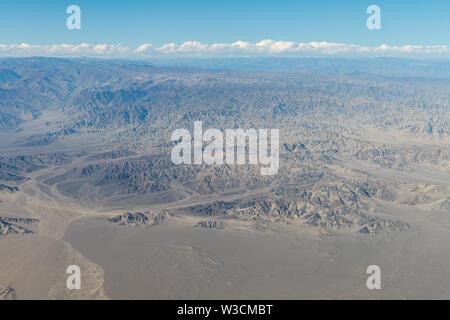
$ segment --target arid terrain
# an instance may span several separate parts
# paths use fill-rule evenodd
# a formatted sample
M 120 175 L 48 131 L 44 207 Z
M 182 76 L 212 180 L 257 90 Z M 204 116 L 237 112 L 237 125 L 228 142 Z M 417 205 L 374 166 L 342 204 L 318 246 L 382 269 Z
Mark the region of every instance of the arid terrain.
M 446 61 L 395 59 L 258 59 L 202 60 L 156 63 L 91 59 L 13 58 L 0 60 L 0 298 L 11 299 L 350 299 L 450 299 L 450 114 L 450 63 Z M 280 130 L 280 169 L 275 176 L 260 175 L 259 165 L 175 165 L 171 160 L 171 133 L 177 128 L 193 129 L 194 121 L 203 121 L 203 129 L 272 128 Z M 370 264 L 381 267 L 382 290 L 368 290 L 366 269 Z M 66 268 L 70 265 L 79 265 L 82 276 L 81 290 L 68 290 Z

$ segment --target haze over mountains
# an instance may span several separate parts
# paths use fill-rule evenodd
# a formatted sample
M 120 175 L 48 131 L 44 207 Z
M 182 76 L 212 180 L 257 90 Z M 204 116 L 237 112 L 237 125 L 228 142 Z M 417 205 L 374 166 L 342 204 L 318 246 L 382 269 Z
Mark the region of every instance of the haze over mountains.
M 274 58 L 160 61 L 154 64 L 142 61 L 36 58 L 0 59 L 0 293 L 9 298 L 219 298 L 448 298 L 450 294 L 449 250 L 450 228 L 450 64 L 447 60 Z M 174 165 L 170 159 L 172 131 L 179 128 L 193 130 L 194 121 L 202 121 L 204 129 L 269 128 L 280 129 L 280 168 L 276 176 L 262 176 L 256 165 Z M 371 293 L 365 286 L 365 268 L 372 263 L 382 266 L 383 290 Z M 79 264 L 83 273 L 83 290 L 70 292 L 65 286 L 65 267 Z

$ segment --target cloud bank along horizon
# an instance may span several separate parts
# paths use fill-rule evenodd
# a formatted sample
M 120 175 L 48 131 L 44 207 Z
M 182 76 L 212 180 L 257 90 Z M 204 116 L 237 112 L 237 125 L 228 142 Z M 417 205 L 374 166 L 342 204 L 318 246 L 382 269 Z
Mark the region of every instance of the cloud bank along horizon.
M 75 44 L 65 44 L 37 45 L 25 43 L 15 44 L 0 44 L 0 56 L 9 57 L 43 56 L 64 57 L 80 57 L 84 56 L 122 58 L 169 57 L 232 57 L 255 56 L 347 56 L 388 56 L 411 57 L 421 57 L 426 56 L 435 57 L 450 58 L 450 47 L 446 45 L 406 45 L 400 46 L 383 44 L 379 46 L 373 47 L 352 44 L 321 42 L 311 42 L 307 43 L 288 41 L 277 41 L 268 39 L 255 43 L 243 41 L 238 41 L 231 43 L 215 43 L 209 44 L 196 41 L 187 41 L 181 44 L 169 43 L 158 46 L 149 43 L 145 43 L 135 48 L 130 47 L 120 44 L 91 44 L 87 43 Z

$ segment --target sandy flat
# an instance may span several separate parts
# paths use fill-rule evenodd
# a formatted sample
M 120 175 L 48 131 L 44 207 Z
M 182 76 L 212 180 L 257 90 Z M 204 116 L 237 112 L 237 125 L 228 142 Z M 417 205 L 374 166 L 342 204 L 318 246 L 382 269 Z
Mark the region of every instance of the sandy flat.
M 178 220 L 158 227 L 138 228 L 119 226 L 108 223 L 104 217 L 89 217 L 72 222 L 67 229 L 64 239 L 89 259 L 103 268 L 105 272 L 105 292 L 112 299 L 249 299 L 284 299 L 387 298 L 406 298 L 421 299 L 450 297 L 450 271 L 447 266 L 450 261 L 450 250 L 443 239 L 450 239 L 450 231 L 437 227 L 434 234 L 417 227 L 400 233 L 372 236 L 338 233 L 327 239 L 314 239 L 295 227 L 285 227 L 282 233 L 249 231 L 218 230 L 197 230 L 191 225 Z M 372 264 L 380 265 L 382 272 L 382 290 L 369 291 L 366 286 L 366 267 Z

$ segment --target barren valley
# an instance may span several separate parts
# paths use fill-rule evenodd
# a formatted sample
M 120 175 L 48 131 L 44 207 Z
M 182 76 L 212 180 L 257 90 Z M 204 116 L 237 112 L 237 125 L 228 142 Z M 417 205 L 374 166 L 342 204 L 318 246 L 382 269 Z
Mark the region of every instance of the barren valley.
M 301 59 L 279 60 L 278 68 L 262 67 L 258 60 L 239 65 L 239 61 L 198 62 L 185 65 L 154 65 L 146 62 L 79 59 L 28 58 L 0 60 L 0 297 L 7 299 L 346 299 L 450 299 L 450 165 L 450 63 L 444 62 L 385 59 L 361 61 L 322 60 L 318 69 L 316 60 Z M 261 176 L 258 165 L 175 165 L 171 160 L 171 134 L 177 127 L 192 130 L 194 121 L 202 121 L 204 128 L 275 128 L 280 130 L 280 167 L 277 175 Z M 366 267 L 379 264 L 382 272 L 382 290 L 366 289 Z M 82 273 L 82 290 L 66 289 L 66 267 L 78 264 Z

